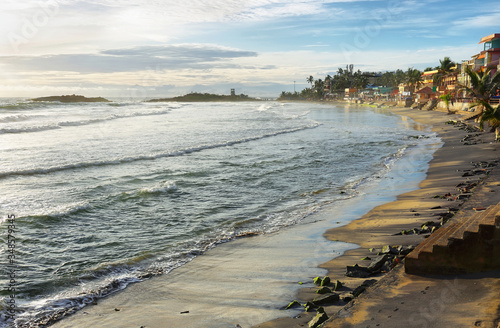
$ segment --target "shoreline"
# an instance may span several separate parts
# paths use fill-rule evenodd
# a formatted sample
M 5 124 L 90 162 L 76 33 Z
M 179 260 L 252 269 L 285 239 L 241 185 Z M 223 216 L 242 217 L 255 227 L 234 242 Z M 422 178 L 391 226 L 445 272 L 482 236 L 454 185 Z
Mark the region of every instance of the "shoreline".
M 96 324 L 100 323 L 102 324 L 116 322 L 116 316 L 121 317 L 120 321 L 128 323 L 130 327 L 140 326 L 130 324 L 135 314 L 139 314 L 145 307 L 151 317 L 153 314 L 165 311 L 165 299 L 160 299 L 166 295 L 162 294 L 156 302 L 155 299 L 155 288 L 162 284 L 159 279 L 152 279 L 157 282 L 144 290 L 143 287 L 145 282 L 128 287 L 134 290 L 131 295 L 135 295 L 139 297 L 129 301 L 124 295 L 120 296 L 121 292 L 115 296 L 99 301 L 99 307 L 92 306 L 83 310 L 76 314 L 56 323 L 53 327 L 73 327 L 76 322 L 84 322 L 83 326 L 89 323 Z M 375 240 L 378 242 L 384 241 L 384 244 L 395 244 L 393 243 L 385 243 L 387 237 L 387 232 L 383 225 L 378 226 L 378 231 L 371 237 L 373 226 L 365 226 L 365 235 L 358 235 L 354 238 L 346 238 L 350 235 L 352 237 L 352 229 L 347 228 L 361 220 L 356 220 L 345 226 L 329 230 L 324 234 L 325 228 L 318 235 L 322 234 L 330 240 L 349 242 L 354 242 L 362 247 L 349 250 L 339 257 L 331 260 L 331 244 L 325 243 L 321 248 L 330 248 L 328 257 L 316 264 L 311 260 L 307 260 L 305 265 L 315 265 L 315 268 L 311 268 L 311 272 L 315 272 L 321 274 L 322 270 L 328 270 L 327 274 L 334 279 L 338 279 L 346 283 L 346 290 L 352 289 L 361 283 L 359 279 L 351 279 L 353 283 L 349 283 L 344 275 L 346 265 L 352 265 L 357 262 L 361 265 L 367 265 L 366 261 L 360 261 L 362 257 L 374 255 L 367 249 L 373 247 Z M 306 325 L 311 318 L 313 313 L 304 314 L 296 309 L 288 312 L 281 310 L 275 313 L 275 318 L 277 313 L 281 318 L 273 320 L 260 324 L 254 327 L 290 327 L 302 324 Z M 204 255 L 205 259 L 203 263 L 208 266 L 206 269 L 210 270 L 209 266 L 224 265 L 224 260 L 218 261 L 218 255 L 228 252 L 228 248 L 218 246 L 216 250 L 215 254 L 208 253 Z M 197 311 L 202 312 L 200 307 L 190 307 L 191 315 L 180 316 L 179 321 L 171 322 L 174 326 L 186 326 L 186 321 L 199 320 L 195 315 Z M 398 196 L 396 201 L 375 207 L 362 217 L 365 219 L 371 215 L 376 210 L 381 208 L 385 211 L 390 210 L 391 206 L 398 202 L 403 195 L 414 193 L 422 189 L 422 186 L 428 178 L 420 183 L 420 189 Z M 317 296 L 314 292 L 317 289 L 307 282 L 303 286 L 309 286 L 298 291 L 296 298 L 302 300 Z M 178 314 L 183 312 L 188 308 L 184 306 L 193 300 L 181 300 L 178 298 L 171 301 L 167 304 L 172 307 L 171 310 Z M 298 281 L 306 281 L 312 275 L 306 276 L 288 276 L 283 272 L 280 278 L 286 280 L 289 285 Z M 282 306 L 287 304 L 278 304 L 270 302 L 273 292 L 268 291 L 267 294 L 262 293 L 258 302 L 265 303 L 267 307 L 275 305 Z M 190 296 L 196 295 L 196 290 L 186 286 L 170 286 Z M 331 306 L 324 306 L 329 315 L 338 312 L 346 304 L 339 304 Z M 412 219 L 416 219 L 410 223 L 406 222 L 407 225 L 413 227 L 418 220 L 424 220 L 424 215 L 421 217 L 416 217 L 413 212 L 409 212 L 408 216 Z M 452 118 L 445 113 L 435 112 L 421 112 L 421 114 L 429 115 L 433 116 L 440 115 L 446 120 Z M 189 265 L 185 268 L 177 272 L 173 271 L 177 276 L 188 273 L 192 275 L 198 272 L 189 269 Z M 397 115 L 412 117 L 405 114 L 406 109 L 395 109 L 391 108 L 390 111 Z M 204 303 L 200 306 L 211 309 L 209 304 L 214 300 L 204 299 L 200 301 L 198 298 L 195 302 Z M 398 236 L 399 240 L 403 240 L 408 241 L 412 238 L 424 238 L 420 235 L 409 236 Z M 228 282 L 233 283 L 237 283 L 231 279 L 236 278 L 229 275 L 218 281 L 220 283 Z M 237 248 L 241 248 L 244 241 L 241 240 L 230 243 Z M 255 243 L 261 243 L 265 244 L 265 240 L 258 236 L 250 238 L 256 240 Z M 217 315 L 222 316 L 227 315 L 228 319 L 231 319 L 229 306 L 227 313 L 218 313 Z M 235 327 L 238 322 L 233 320 L 233 325 L 218 326 L 214 325 L 212 327 Z M 444 200 L 439 200 L 431 199 L 431 202 L 446 202 L 446 204 L 451 206 L 451 202 Z M 213 286 L 201 285 L 197 285 L 198 288 L 209 288 L 211 291 Z M 451 131 L 457 130 L 454 126 L 443 126 Z M 151 304 L 140 304 L 140 310 L 134 303 L 148 302 Z M 163 284 L 167 284 L 173 280 L 163 279 Z M 172 291 L 168 296 L 174 298 L 176 291 Z M 157 327 L 157 325 L 147 324 L 143 327 Z M 297 240 L 302 241 L 302 236 L 295 236 Z M 240 290 L 241 293 L 247 293 L 252 291 L 246 290 Z M 142 318 L 142 320 L 149 314 L 141 313 Z M 215 287 L 212 292 L 216 295 L 218 290 Z M 338 234 L 344 229 L 345 236 Z M 402 225 L 397 224 L 399 231 L 402 229 Z M 226 255 L 231 256 L 235 254 L 231 251 Z M 290 301 L 293 301 L 293 295 L 289 295 Z M 298 265 L 290 262 L 290 268 L 294 269 L 291 265 Z M 386 276 L 380 276 L 374 278 L 379 279 Z M 431 162 L 435 162 L 435 153 L 434 158 Z M 358 230 L 358 225 L 353 229 Z M 425 124 L 429 124 L 429 122 L 421 122 Z M 430 167 L 426 175 L 429 175 Z M 248 277 L 245 279 L 252 279 L 252 277 Z M 419 120 L 412 118 L 419 123 Z M 250 327 L 243 325 L 243 328 Z M 430 205 L 426 203 L 424 207 Z M 297 318 L 293 319 L 294 314 Z M 242 312 L 247 309 L 241 309 Z M 122 293 L 130 293 L 126 291 Z M 440 137 L 443 137 L 440 132 Z M 287 269 L 283 268 L 283 271 Z M 251 315 L 255 316 L 255 313 Z M 208 262 L 213 261 L 213 263 Z
M 472 162 L 498 160 L 500 145 L 492 142 L 495 136 L 491 133 L 481 133 L 477 144 L 468 145 L 462 141 L 468 133 L 446 123 L 449 119 L 458 120 L 469 112 L 450 115 L 443 111 L 424 111 L 394 106 L 388 109 L 394 114 L 410 118 L 416 122 L 430 125 L 444 143 L 434 154 L 424 179 L 416 190 L 398 195 L 397 200 L 374 208 L 360 218 L 344 226 L 328 229 L 323 236 L 327 239 L 352 242 L 361 246 L 319 266 L 327 270 L 332 281 L 340 280 L 345 286 L 338 291 L 341 301 L 323 306 L 329 318 L 322 327 L 368 327 L 377 326 L 398 328 L 402 326 L 435 327 L 468 327 L 476 325 L 483 327 L 496 328 L 500 321 L 500 302 L 498 298 L 500 291 L 500 272 L 490 272 L 449 276 L 422 277 L 404 274 L 404 264 L 399 264 L 391 271 L 364 279 L 345 277 L 346 267 L 355 265 L 366 266 L 371 262 L 362 259 L 375 256 L 386 245 L 416 246 L 424 240 L 424 235 L 415 234 L 405 235 L 396 235 L 399 231 L 417 228 L 430 220 L 434 220 L 447 209 L 454 208 L 460 209 L 451 220 L 471 214 L 473 206 L 488 206 L 500 202 L 499 166 L 494 176 L 481 176 L 463 177 L 463 172 L 473 168 Z M 305 326 L 316 316 L 316 311 L 302 313 L 296 317 L 280 318 L 254 326 L 254 328 L 281 328 Z M 463 201 L 449 197 L 436 198 L 436 195 L 457 194 L 457 184 L 473 181 L 478 184 L 469 200 Z M 357 298 L 343 302 L 343 298 L 366 281 L 371 278 L 378 282 Z M 296 296 L 300 303 L 315 300 L 317 287 L 301 289 Z M 471 298 L 461 302 L 456 300 L 469 288 L 476 288 L 472 296 L 480 306 L 470 306 Z M 457 291 L 452 303 L 439 296 L 451 290 Z M 456 288 L 457 281 L 468 287 Z M 429 292 L 431 286 L 437 292 Z M 429 303 L 440 311 L 433 310 Z M 454 306 L 452 312 L 447 308 Z

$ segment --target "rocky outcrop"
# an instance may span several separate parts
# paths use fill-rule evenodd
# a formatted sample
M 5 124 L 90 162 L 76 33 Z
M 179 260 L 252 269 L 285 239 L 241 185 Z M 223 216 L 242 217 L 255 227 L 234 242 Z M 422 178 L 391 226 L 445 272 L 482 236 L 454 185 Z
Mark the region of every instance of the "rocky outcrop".
M 58 102 L 68 103 L 87 102 L 110 102 L 110 101 L 104 98 L 100 97 L 88 98 L 84 96 L 78 95 L 73 95 L 52 96 L 30 99 L 33 101 L 37 101 Z

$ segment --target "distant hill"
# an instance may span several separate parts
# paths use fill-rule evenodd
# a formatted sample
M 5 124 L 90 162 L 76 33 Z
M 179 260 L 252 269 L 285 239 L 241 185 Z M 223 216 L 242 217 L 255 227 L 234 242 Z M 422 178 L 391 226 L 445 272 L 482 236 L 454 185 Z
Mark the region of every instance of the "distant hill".
M 164 98 L 148 100 L 148 102 L 206 102 L 227 101 L 259 101 L 259 99 L 252 98 L 245 95 L 221 95 L 205 93 L 191 93 L 183 96 L 179 96 L 171 98 Z
M 71 95 L 53 96 L 52 96 L 30 99 L 33 101 L 57 101 L 65 103 L 82 102 L 110 102 L 110 101 L 104 98 L 100 97 L 88 98 L 84 96 L 78 95 L 73 95 L 75 94 Z

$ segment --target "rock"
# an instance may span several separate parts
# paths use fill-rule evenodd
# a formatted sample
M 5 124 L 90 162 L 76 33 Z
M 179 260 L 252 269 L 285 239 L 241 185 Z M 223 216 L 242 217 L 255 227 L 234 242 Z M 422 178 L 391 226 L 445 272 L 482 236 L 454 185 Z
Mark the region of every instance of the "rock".
M 359 286 L 352 291 L 353 297 L 357 297 L 369 287 L 374 284 L 377 280 L 373 279 L 369 279 L 371 280 L 366 280 Z
M 74 95 L 51 96 L 31 99 L 33 101 L 47 101 L 52 102 L 56 101 L 66 103 L 87 102 L 110 102 L 110 101 L 104 98 L 100 97 L 88 98 L 84 96 L 80 95 L 76 95 L 72 94 Z
M 308 302 L 304 304 L 305 312 L 309 312 L 310 311 L 315 307 L 316 307 L 314 303 L 310 302 Z
M 343 302 L 344 301 L 345 303 L 349 303 L 353 298 L 352 296 L 346 295 L 341 298 Z
M 312 302 L 315 306 L 317 306 L 329 304 L 333 304 L 339 301 L 340 299 L 339 295 L 334 293 L 331 293 L 333 294 L 319 296 L 315 298 Z
M 368 279 L 370 280 L 365 280 L 362 284 L 362 286 L 369 287 L 376 283 L 378 281 L 375 279 Z
M 380 269 L 381 272 L 388 272 L 392 269 L 393 265 L 393 262 L 391 258 L 390 260 L 388 260 L 384 263 Z
M 330 285 L 331 282 L 330 277 L 326 276 L 325 276 L 322 281 L 321 284 L 321 286 L 326 286 Z
M 389 246 L 391 245 L 387 245 L 383 247 L 380 253 L 381 254 L 392 254 L 396 255 L 398 254 L 397 247 Z
M 353 297 L 357 297 L 366 290 L 366 287 L 365 287 L 361 285 L 361 286 L 356 287 L 352 292 Z
M 289 309 L 294 307 L 301 306 L 301 304 L 296 300 L 295 300 L 290 303 L 288 305 L 285 309 Z
M 325 294 L 333 292 L 331 290 L 331 289 L 325 286 L 322 287 L 315 292 L 318 294 Z
M 322 282 L 322 279 L 319 277 L 317 277 L 313 279 L 313 283 L 316 285 L 320 286 Z
M 407 245 L 409 246 L 400 246 L 398 247 L 398 251 L 399 255 L 405 256 L 409 254 L 409 253 L 415 249 L 415 246 L 411 245 Z
M 389 254 L 386 254 L 379 256 L 373 260 L 369 266 L 368 267 L 369 272 L 374 273 L 379 271 L 387 260 L 391 259 L 391 255 Z M 395 247 L 394 250 L 397 254 L 398 252 L 396 248 Z
M 334 283 L 334 287 L 333 290 L 336 291 L 342 288 L 343 286 L 343 284 L 338 280 Z
M 356 264 L 357 265 L 351 266 L 347 266 L 346 269 L 346 276 L 350 277 L 359 278 L 364 278 L 368 277 L 373 273 L 370 271 L 365 267 L 361 267 Z
M 318 313 L 308 324 L 309 328 L 316 328 L 318 327 L 323 323 L 328 320 L 328 317 L 326 313 Z

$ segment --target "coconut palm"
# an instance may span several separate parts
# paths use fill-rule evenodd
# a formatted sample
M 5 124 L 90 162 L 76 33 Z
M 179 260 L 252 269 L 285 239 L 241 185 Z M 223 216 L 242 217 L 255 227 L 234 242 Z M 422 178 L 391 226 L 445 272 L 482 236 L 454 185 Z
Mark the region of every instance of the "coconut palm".
M 495 130 L 495 140 L 499 142 L 500 136 L 500 104 L 495 109 L 490 103 L 483 103 L 483 110 L 481 115 L 479 119 L 479 126 L 482 131 L 484 128 L 484 123 L 488 123 L 492 130 Z
M 452 114 L 449 109 L 449 104 L 452 98 L 451 94 L 448 93 L 440 96 L 439 97 L 440 99 L 444 101 L 448 114 Z
M 311 89 L 314 81 L 314 79 L 312 75 L 310 76 L 306 79 L 308 83 L 312 84 L 311 85 Z
M 440 61 L 440 66 L 439 66 L 435 68 L 439 71 L 434 75 L 434 83 L 439 85 L 440 84 L 441 84 L 445 77 L 449 76 L 452 71 L 452 69 L 456 64 L 448 57 L 444 57 L 444 59 Z
M 500 86 L 500 71 L 498 71 L 493 75 L 491 75 L 491 69 L 486 69 L 483 73 L 482 71 L 476 72 L 467 67 L 465 71 L 469 78 L 469 85 L 460 85 L 461 90 L 464 90 L 476 99 L 475 106 L 483 104 L 488 103 L 490 98 L 497 93 Z
M 406 82 L 411 89 L 411 91 L 415 92 L 418 87 L 423 84 L 422 76 L 422 72 L 417 69 L 412 68 L 408 68 L 407 72 L 406 73 Z
M 460 85 L 460 89 L 467 91 L 467 93 L 475 98 L 475 102 L 472 104 L 471 108 L 477 107 L 480 112 L 478 119 L 479 121 L 480 128 L 483 129 L 484 123 L 488 122 L 491 127 L 495 129 L 496 133 L 496 140 L 498 140 L 500 131 L 499 132 L 500 122 L 500 111 L 498 107 L 494 109 L 489 102 L 489 101 L 492 96 L 497 94 L 500 88 L 500 71 L 497 71 L 495 74 L 491 75 L 491 70 L 487 69 L 483 71 L 476 72 L 467 67 L 465 71 L 469 77 L 469 85 Z

